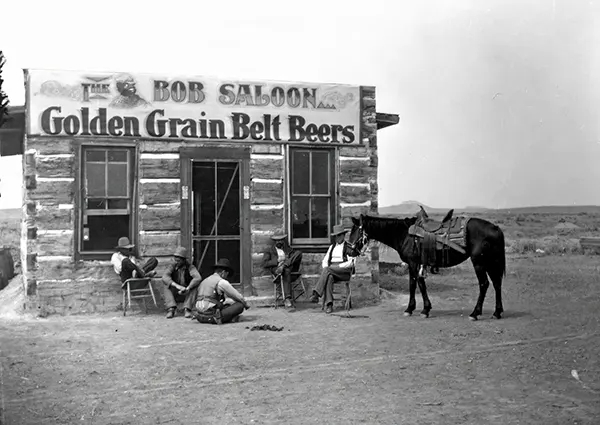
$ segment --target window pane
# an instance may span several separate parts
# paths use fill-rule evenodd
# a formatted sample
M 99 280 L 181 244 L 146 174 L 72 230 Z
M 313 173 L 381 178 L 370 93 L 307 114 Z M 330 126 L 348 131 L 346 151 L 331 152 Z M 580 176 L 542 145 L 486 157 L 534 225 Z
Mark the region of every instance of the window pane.
M 108 161 L 111 162 L 127 162 L 127 151 L 123 150 L 109 150 L 108 153 Z
M 87 200 L 87 204 L 86 208 L 89 209 L 105 209 L 106 207 L 106 202 L 104 198 L 100 199 L 88 198 Z
M 329 198 L 312 198 L 312 212 L 311 216 L 312 232 L 312 238 L 328 238 L 329 220 L 329 208 L 330 202 Z
M 110 199 L 106 202 L 108 202 L 108 209 L 124 209 L 122 210 L 128 209 L 129 200 L 127 199 Z
M 329 168 L 329 152 L 312 152 L 312 194 L 329 194 L 329 175 L 330 177 Z
M 292 203 L 292 238 L 310 238 L 309 227 L 309 208 L 310 198 L 306 197 L 304 198 L 293 198 Z
M 128 196 L 127 190 L 128 184 L 127 167 L 127 163 L 121 163 L 117 164 L 113 163 L 108 163 L 108 179 L 107 196 Z
M 309 167 L 310 153 L 306 151 L 292 151 L 292 168 L 293 194 L 310 194 L 309 179 Z
M 103 162 L 107 161 L 106 160 L 106 151 L 104 150 L 87 150 L 86 153 L 86 161 Z
M 99 164 L 91 163 L 86 165 L 87 194 L 89 196 L 95 196 L 102 197 L 106 195 L 105 188 L 105 164 Z
M 129 231 L 129 215 L 113 215 L 111 216 L 88 216 L 87 229 L 89 233 L 89 239 L 83 241 L 83 251 L 96 251 L 101 250 L 113 252 L 120 236 L 130 236 Z

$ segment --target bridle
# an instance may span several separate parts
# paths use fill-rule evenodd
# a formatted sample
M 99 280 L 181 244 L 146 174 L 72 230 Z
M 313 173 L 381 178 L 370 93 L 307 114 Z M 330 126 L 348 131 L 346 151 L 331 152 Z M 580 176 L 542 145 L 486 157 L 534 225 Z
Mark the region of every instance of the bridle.
M 353 244 L 350 244 L 352 249 L 358 252 L 358 256 L 363 254 L 362 249 L 368 244 L 369 240 L 368 236 L 362 225 L 362 218 L 358 227 L 358 236 L 356 240 Z

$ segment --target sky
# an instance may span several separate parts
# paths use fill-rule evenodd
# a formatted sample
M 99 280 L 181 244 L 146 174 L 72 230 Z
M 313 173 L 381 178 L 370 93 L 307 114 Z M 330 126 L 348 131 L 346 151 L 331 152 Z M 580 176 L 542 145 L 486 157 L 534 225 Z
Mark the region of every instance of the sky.
M 2 8 L 3 37 L 0 46 L 6 57 L 4 88 L 12 105 L 24 104 L 23 68 L 32 68 L 161 73 L 256 80 L 274 80 L 371 85 L 377 86 L 377 112 L 399 114 L 400 124 L 378 131 L 379 180 L 379 206 L 387 206 L 413 199 L 436 208 L 478 206 L 497 208 L 546 205 L 600 205 L 600 119 L 600 0 L 421 0 L 365 1 L 311 0 L 289 3 L 280 0 L 160 1 L 106 0 L 102 2 L 18 0 Z M 0 208 L 20 207 L 21 201 L 18 185 L 6 180 L 21 171 L 19 158 L 0 158 Z

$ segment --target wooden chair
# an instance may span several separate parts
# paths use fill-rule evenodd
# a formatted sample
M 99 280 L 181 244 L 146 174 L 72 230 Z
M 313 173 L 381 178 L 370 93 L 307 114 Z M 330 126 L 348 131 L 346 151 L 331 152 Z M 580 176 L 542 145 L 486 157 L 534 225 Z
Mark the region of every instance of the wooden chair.
M 308 299 L 308 294 L 306 288 L 303 277 L 302 266 L 300 266 L 298 270 L 291 272 L 291 278 L 292 298 L 294 302 L 303 295 Z M 275 304 L 276 310 L 278 307 L 278 303 L 281 299 L 282 302 L 285 298 L 285 297 L 282 279 L 280 274 L 273 278 Z
M 335 299 L 335 295 L 342 295 L 341 291 L 336 291 L 336 284 L 339 289 L 340 287 L 338 284 L 344 283 L 345 292 L 343 296 L 345 300 L 344 304 L 345 310 L 347 315 L 349 315 L 349 311 L 352 307 L 352 296 L 350 284 L 350 281 L 344 281 L 342 282 L 337 282 L 333 284 L 333 289 L 334 301 Z M 325 297 L 323 297 L 322 306 L 322 310 L 324 310 L 326 306 L 325 301 Z
M 125 317 L 128 306 L 131 309 L 131 299 L 143 299 L 145 314 L 147 311 L 146 298 L 152 298 L 155 306 L 158 307 L 151 283 L 151 278 L 131 278 L 122 283 L 121 287 L 123 295 L 123 314 Z

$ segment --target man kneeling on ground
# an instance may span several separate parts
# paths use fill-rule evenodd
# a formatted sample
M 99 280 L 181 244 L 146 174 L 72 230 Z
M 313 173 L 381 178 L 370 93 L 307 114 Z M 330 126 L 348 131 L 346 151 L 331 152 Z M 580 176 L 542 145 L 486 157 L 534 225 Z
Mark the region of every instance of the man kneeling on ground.
M 239 316 L 244 310 L 250 308 L 245 299 L 229 282 L 227 278 L 233 275 L 233 270 L 228 259 L 220 259 L 214 266 L 214 273 L 202 281 L 199 288 L 196 306 L 198 314 L 195 318 L 202 323 L 208 323 L 219 324 L 239 321 Z M 234 301 L 232 304 L 225 304 L 226 296 Z
M 164 274 L 162 279 L 165 286 L 164 294 L 166 307 L 168 311 L 166 319 L 174 318 L 177 302 L 184 302 L 185 315 L 186 319 L 192 317 L 191 312 L 197 297 L 197 288 L 201 280 L 201 276 L 195 266 L 188 261 L 186 248 L 182 247 L 178 247 L 173 255 L 175 260 L 168 268 Z

